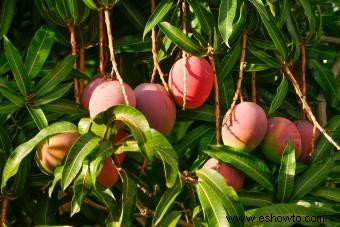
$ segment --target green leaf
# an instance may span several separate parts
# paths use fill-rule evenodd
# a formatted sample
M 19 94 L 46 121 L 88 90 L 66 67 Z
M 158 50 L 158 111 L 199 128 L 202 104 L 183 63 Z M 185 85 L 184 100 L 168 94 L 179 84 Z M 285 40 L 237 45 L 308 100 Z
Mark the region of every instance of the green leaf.
M 232 49 L 230 54 L 223 58 L 221 65 L 221 69 L 219 70 L 218 71 L 218 79 L 220 83 L 225 80 L 225 79 L 232 71 L 238 61 L 239 61 L 241 53 L 241 45 L 238 41 Z
M 304 10 L 305 15 L 306 14 L 309 24 L 309 30 L 308 32 L 313 35 L 315 33 L 316 29 L 316 25 L 315 14 L 315 10 L 312 9 L 312 4 L 311 6 L 310 0 L 299 0 Z
M 37 145 L 48 137 L 58 133 L 74 132 L 78 131 L 75 125 L 71 123 L 67 122 L 57 122 L 41 130 L 36 136 L 24 143 L 18 146 L 12 153 L 8 159 L 4 168 L 2 177 L 1 190 L 5 187 L 8 180 L 17 173 L 19 166 L 21 162 Z
M 313 76 L 317 83 L 319 84 L 323 91 L 328 102 L 331 106 L 335 108 L 339 108 L 340 102 L 340 80 L 335 78 L 331 70 L 325 64 L 324 66 L 320 64 L 317 60 L 313 59 L 311 59 L 311 65 L 314 70 L 313 71 Z
M 274 198 L 273 194 L 269 193 L 259 192 L 245 191 L 242 191 L 238 192 L 239 199 L 244 206 L 253 207 L 265 207 L 274 204 Z
M 208 122 L 215 122 L 215 111 L 214 106 L 206 104 L 203 104 L 203 105 L 196 109 L 192 110 L 187 110 L 179 112 L 177 116 L 177 119 L 182 120 L 198 120 Z
M 178 178 L 178 179 L 172 188 L 168 188 L 163 194 L 161 198 L 156 207 L 155 212 L 153 218 L 153 224 L 156 225 L 157 225 L 163 220 L 164 216 L 173 204 L 174 201 L 182 190 L 183 185 L 182 184 L 181 180 Z
M 48 122 L 46 117 L 44 113 L 41 108 L 35 107 L 27 107 L 27 109 L 29 113 L 36 125 L 40 130 L 48 126 Z
M 2 75 L 9 71 L 10 70 L 10 66 L 9 65 L 6 57 L 4 53 L 3 52 L 0 56 L 0 75 Z
M 315 163 L 321 160 L 324 160 L 331 156 L 333 145 L 321 134 L 315 144 L 315 147 L 313 157 L 313 163 Z M 335 141 L 339 141 L 340 137 L 340 115 L 336 115 L 329 119 L 329 120 L 326 126 L 326 129 L 329 134 Z
M 173 42 L 182 49 L 190 54 L 197 56 L 201 56 L 205 54 L 206 50 L 187 36 L 187 35 L 177 28 L 171 25 L 170 23 L 166 22 L 161 22 L 160 21 L 159 26 L 162 32 Z
M 4 114 L 13 112 L 19 109 L 20 107 L 15 104 L 11 103 L 13 102 L 6 101 L 2 101 L 0 107 L 0 114 Z
M 96 5 L 93 1 L 94 0 L 83 0 L 84 4 L 89 8 L 93 10 L 97 10 L 97 6 Z
M 294 223 L 320 226 L 322 224 L 319 222 L 305 222 L 305 217 L 315 217 L 319 214 L 310 208 L 294 204 L 275 204 L 261 208 L 257 208 L 250 210 L 246 211 L 246 217 L 246 222 L 245 226 L 256 226 L 265 224 L 267 226 L 290 226 L 294 224 Z
M 294 54 L 293 59 L 295 61 L 299 59 L 301 50 L 300 46 L 302 38 L 301 37 L 301 33 L 298 26 L 296 21 L 293 17 L 292 15 L 289 15 L 286 21 L 286 23 L 287 29 L 290 34 L 292 37 L 292 50 Z
M 292 7 L 292 1 L 290 0 L 285 0 L 282 2 L 279 19 L 278 23 L 277 23 L 279 28 L 283 28 L 282 27 L 288 18 L 290 14 Z
M 192 7 L 193 11 L 197 18 L 203 30 L 207 35 L 211 35 L 213 31 L 214 25 L 214 18 L 212 14 L 203 4 L 206 1 L 194 0 L 189 0 L 188 2 L 191 7 Z
M 331 200 L 340 203 L 340 190 L 339 188 L 321 187 L 320 187 L 315 190 L 311 192 L 312 195 L 329 200 Z
M 163 163 L 166 180 L 166 184 L 168 188 L 173 187 L 173 186 L 176 182 L 177 177 L 179 174 L 177 153 L 175 151 L 172 146 L 163 134 L 153 129 L 151 129 L 151 137 L 152 135 L 151 145 L 155 151 L 157 156 L 161 159 Z
M 322 161 L 319 162 L 314 164 L 308 169 L 297 179 L 295 184 L 294 187 L 294 191 L 291 200 L 297 200 L 301 198 L 310 192 L 322 182 L 323 182 L 331 170 L 334 163 L 333 159 L 329 157 L 329 159 Z
M 203 136 L 211 129 L 209 126 L 201 124 L 202 125 L 197 126 L 197 127 L 186 133 L 185 137 L 176 145 L 175 146 L 175 150 L 179 158 L 183 157 L 188 149 L 197 144 L 197 143 L 201 138 Z
M 219 86 L 220 104 L 222 110 L 228 110 L 230 107 L 231 106 L 235 90 L 234 86 L 234 82 L 232 77 L 233 76 L 229 74 L 223 81 L 220 81 Z
M 127 173 L 123 170 L 122 170 L 120 175 L 122 179 L 123 184 L 122 199 L 122 212 L 120 217 L 119 226 L 131 226 L 134 218 L 136 203 L 137 196 L 136 183 L 128 177 Z
M 70 215 L 71 217 L 75 214 L 79 212 L 83 203 L 84 198 L 90 193 L 91 188 L 89 178 L 89 167 L 87 163 L 83 163 L 82 170 L 78 177 L 75 180 L 73 186 L 73 195 L 71 203 L 71 211 Z
M 253 47 L 249 45 L 247 47 L 250 52 L 256 57 L 263 62 L 270 66 L 274 68 L 280 68 L 281 66 L 277 61 L 273 60 L 272 61 L 273 57 L 266 53 Z
M 69 83 L 67 84 L 63 84 L 56 86 L 56 88 L 42 97 L 37 98 L 34 102 L 35 105 L 44 105 L 48 103 L 52 102 L 59 99 L 65 95 L 70 90 L 73 85 L 73 83 Z
M 283 202 L 287 201 L 290 197 L 293 191 L 294 183 L 294 179 L 296 166 L 295 153 L 294 145 L 293 145 L 291 140 L 289 138 L 289 140 L 286 146 L 282 155 L 281 163 L 278 176 L 278 196 L 281 202 Z
M 47 27 L 46 26 L 42 26 L 35 34 L 30 44 L 28 49 L 27 54 L 25 61 L 25 65 L 27 70 L 28 75 L 32 78 L 33 78 L 38 75 L 46 60 L 54 43 L 55 39 L 55 35 L 53 31 Z
M 64 166 L 60 165 L 56 167 L 54 171 L 54 177 L 52 182 L 49 188 L 48 187 L 48 191 L 49 197 L 51 197 L 54 189 L 57 183 L 61 180 L 63 167 Z
M 240 202 L 237 194 L 234 189 L 226 184 L 224 179 L 223 176 L 218 173 L 214 170 L 203 168 L 197 171 L 196 172 L 196 173 L 199 178 L 199 180 L 205 183 L 210 186 L 210 187 L 216 194 L 219 198 L 227 212 L 229 216 L 235 216 L 240 217 L 244 216 L 244 210 L 241 203 Z M 229 223 L 233 226 L 243 226 L 242 222 L 234 221 L 230 221 L 233 223 Z
M 219 145 L 221 146 L 211 146 L 211 149 L 206 151 L 208 155 L 225 163 L 227 163 L 238 169 L 271 192 L 274 190 L 273 177 L 271 172 L 267 165 L 261 160 L 255 156 L 243 151 L 234 150 L 233 148 L 225 146 Z
M 152 43 L 150 38 L 143 40 L 139 37 L 131 36 L 126 36 L 116 40 L 115 45 L 115 52 L 116 54 L 125 53 L 134 53 L 151 52 L 152 50 Z
M 144 39 L 146 34 L 154 28 L 165 16 L 170 10 L 174 2 L 175 1 L 169 0 L 162 0 L 158 5 L 155 10 L 150 17 L 145 26 L 143 34 L 143 39 Z
M 83 160 L 94 150 L 99 146 L 100 138 L 95 136 L 91 133 L 87 133 L 85 134 L 80 136 L 72 146 L 68 154 L 67 155 L 64 165 L 61 182 L 62 188 L 64 190 L 69 186 L 77 175 L 81 168 Z
M 178 222 L 180 219 L 182 215 L 183 214 L 179 211 L 170 211 L 172 212 L 168 213 L 166 217 L 160 222 L 159 226 L 162 227 L 176 227 Z
M 12 20 L 14 16 L 15 10 L 16 0 L 3 0 L 0 6 L 0 40 L 8 31 L 10 27 Z
M 247 17 L 246 12 L 247 14 L 246 5 L 246 4 L 243 0 L 239 8 L 239 16 L 237 20 L 233 25 L 232 32 L 229 38 L 229 41 L 232 42 L 237 41 L 235 40 L 239 39 L 241 32 L 245 29 L 245 25 Z
M 139 111 L 133 107 L 124 105 L 119 105 L 112 107 L 107 110 L 103 112 L 103 119 L 107 126 L 114 121 L 122 121 L 130 130 L 133 136 L 137 142 L 142 152 L 146 155 L 149 160 L 153 160 L 154 152 L 147 140 L 147 138 L 151 138 L 151 133 L 149 124 L 144 115 Z M 98 119 L 100 119 L 102 115 L 98 114 Z M 97 116 L 95 120 L 96 122 Z
M 22 107 L 24 105 L 25 99 L 25 98 L 10 88 L 0 83 L 0 93 L 10 101 L 14 104 L 18 106 L 18 107 Z
M 146 23 L 145 19 L 140 10 L 136 8 L 132 2 L 126 0 L 124 1 L 120 1 L 119 7 L 120 6 L 121 6 L 121 10 L 124 12 L 127 17 L 127 19 L 131 21 L 131 22 L 138 30 L 139 31 L 143 31 L 143 30 L 145 27 Z
M 108 209 L 108 213 L 109 213 L 107 218 L 105 221 L 107 226 L 112 226 L 112 222 L 114 222 L 118 221 L 119 217 L 118 208 L 116 200 L 111 190 L 100 185 L 97 185 L 95 189 L 92 193 L 93 194 L 98 198 L 100 202 L 105 204 L 105 205 Z
M 73 67 L 73 63 L 75 62 L 75 56 L 73 56 L 69 55 L 62 60 L 45 76 L 40 80 L 36 87 L 36 89 L 35 96 L 39 97 L 43 96 L 54 89 L 57 85 L 65 79 L 71 71 Z
M 281 82 L 277 89 L 277 92 L 274 98 L 271 103 L 270 108 L 268 112 L 268 115 L 270 115 L 276 111 L 282 104 L 285 99 L 286 96 L 288 91 L 288 82 L 285 76 L 283 74 Z
M 218 25 L 219 30 L 221 34 L 222 38 L 229 48 L 229 39 L 233 31 L 233 22 L 236 14 L 237 6 L 237 0 L 223 0 L 225 1 L 221 1 L 219 8 Z
M 11 42 L 5 35 L 3 40 L 5 53 L 7 59 L 14 76 L 14 78 L 20 91 L 24 96 L 28 95 L 30 91 L 31 81 L 29 77 L 26 69 L 19 52 Z
M 222 227 L 229 226 L 229 224 L 226 218 L 226 212 L 219 197 L 209 185 L 203 182 L 200 182 L 195 185 L 197 194 L 203 210 L 204 214 L 205 221 L 207 221 L 209 226 L 215 226 Z
M 284 60 L 287 59 L 288 55 L 288 50 L 285 39 L 283 34 L 276 24 L 273 17 L 268 14 L 261 0 L 250 0 L 251 3 L 255 6 L 268 33 L 275 45 L 278 52 Z
M 59 99 L 55 101 L 44 105 L 43 106 L 42 108 L 47 111 L 64 114 L 74 115 L 87 116 L 88 114 L 81 106 L 70 100 Z

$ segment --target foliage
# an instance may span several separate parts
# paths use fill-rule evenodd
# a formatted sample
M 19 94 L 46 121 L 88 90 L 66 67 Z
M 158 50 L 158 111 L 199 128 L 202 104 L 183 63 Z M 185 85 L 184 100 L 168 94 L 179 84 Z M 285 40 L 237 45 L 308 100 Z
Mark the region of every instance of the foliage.
M 282 71 L 283 65 L 288 65 L 298 81 L 302 81 L 302 60 L 305 54 L 301 50 L 301 45 L 306 47 L 307 74 L 307 101 L 322 122 L 329 121 L 325 128 L 336 142 L 340 137 L 340 80 L 331 70 L 339 55 L 340 28 L 340 5 L 337 1 L 303 0 L 186 0 L 187 32 L 183 31 L 181 1 L 166 0 L 156 1 L 155 10 L 150 14 L 150 1 L 126 0 L 68 0 L 64 1 L 42 0 L 13 1 L 5 0 L 0 4 L 0 116 L 0 164 L 2 201 L 9 200 L 6 226 L 53 225 L 170 226 L 251 226 L 261 224 L 259 216 L 287 216 L 297 214 L 301 216 L 323 216 L 324 220 L 313 223 L 299 222 L 303 225 L 340 226 L 339 212 L 340 156 L 323 135 L 315 143 L 314 158 L 307 164 L 295 160 L 294 147 L 288 142 L 279 165 L 271 163 L 263 157 L 259 147 L 251 153 L 218 144 L 215 138 L 215 127 L 214 91 L 204 105 L 194 110 L 183 110 L 178 106 L 176 124 L 170 135 L 165 136 L 151 127 L 143 114 L 133 107 L 122 105 L 111 107 L 92 120 L 85 109 L 74 101 L 73 81 L 76 77 L 88 83 L 96 73 L 99 64 L 98 45 L 98 9 L 110 10 L 116 57 L 124 81 L 133 87 L 150 80 L 153 70 L 151 30 L 157 29 L 157 55 L 160 66 L 166 74 L 184 50 L 191 55 L 214 58 L 219 88 L 220 118 L 228 111 L 233 100 L 241 55 L 245 51 L 245 72 L 241 90 L 244 100 L 251 100 L 251 73 L 256 72 L 257 103 L 265 109 L 268 116 L 283 116 L 293 120 L 301 118 L 301 104 L 291 84 Z M 73 145 L 62 165 L 57 167 L 51 177 L 43 173 L 34 158 L 36 147 L 50 136 L 59 133 L 77 131 L 81 136 Z M 237 192 L 226 184 L 217 172 L 200 167 L 208 157 L 212 157 L 237 169 L 247 176 L 244 188 Z M 120 179 L 110 190 L 95 181 L 107 157 L 127 151 L 126 160 L 118 166 Z M 80 57 L 71 55 L 69 27 L 74 25 L 77 48 L 85 50 L 85 70 L 73 68 L 80 63 Z M 118 145 L 111 144 L 121 124 L 129 136 Z M 255 221 L 228 220 L 225 216 L 255 216 Z M 242 49 L 242 36 L 247 33 L 246 48 Z M 283 224 L 288 226 L 298 222 L 290 221 Z M 106 64 L 105 70 L 109 73 L 110 64 Z M 105 49 L 106 61 L 109 52 Z M 276 226 L 280 223 L 266 223 Z

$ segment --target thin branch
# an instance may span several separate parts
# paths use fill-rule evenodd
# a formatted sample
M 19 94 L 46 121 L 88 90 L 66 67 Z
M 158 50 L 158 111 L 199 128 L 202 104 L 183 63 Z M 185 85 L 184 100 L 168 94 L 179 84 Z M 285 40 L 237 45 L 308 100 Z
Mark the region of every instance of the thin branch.
M 301 83 L 303 99 L 304 98 L 306 102 L 307 101 L 306 96 L 307 89 L 306 82 L 306 46 L 303 44 L 301 44 L 301 56 L 302 58 L 301 65 L 302 79 Z M 305 119 L 305 113 L 302 106 L 301 110 L 302 118 L 303 119 Z
M 99 18 L 99 72 L 100 76 L 103 76 L 105 71 L 105 64 L 104 47 L 104 30 L 103 26 L 104 22 L 103 17 L 103 11 L 101 8 L 98 12 Z
M 326 36 L 321 36 L 321 41 L 327 43 L 331 43 L 333 44 L 340 45 L 340 38 L 336 37 Z
M 2 205 L 1 220 L 1 227 L 7 226 L 6 225 L 6 220 L 7 212 L 9 201 L 9 200 L 6 195 L 4 198 L 3 196 Z
M 247 38 L 247 33 L 245 30 L 242 34 L 242 48 L 240 61 L 239 70 L 239 78 L 238 78 L 236 90 L 233 99 L 233 101 L 230 108 L 226 114 L 227 117 L 224 119 L 226 120 L 230 118 L 232 112 L 235 107 L 237 101 L 240 95 L 241 91 L 241 87 L 243 78 L 244 67 L 246 52 Z M 222 123 L 225 124 L 226 122 Z
M 183 49 L 182 52 L 183 64 L 184 76 L 183 83 L 184 88 L 183 95 L 183 101 L 182 110 L 184 110 L 186 109 L 186 105 L 187 87 L 187 72 L 186 68 L 187 60 L 187 54 Z M 187 13 L 185 0 L 182 0 L 182 21 L 183 31 L 186 35 L 187 33 Z
M 282 69 L 284 73 L 288 79 L 292 84 L 295 90 L 295 91 L 299 98 L 302 103 L 304 109 L 310 121 L 316 126 L 329 142 L 333 144 L 336 148 L 338 150 L 340 150 L 340 147 L 332 138 L 320 124 L 319 124 L 311 110 L 310 106 L 308 104 L 304 98 L 302 93 L 299 87 L 299 85 L 289 68 L 287 64 L 283 64 L 283 68 Z
M 72 23 L 69 27 L 70 36 L 71 50 L 72 52 L 70 53 L 74 56 L 78 55 L 77 54 L 76 45 L 76 41 L 74 25 Z M 73 81 L 74 85 L 74 94 L 75 102 L 79 104 L 80 102 L 79 86 L 77 77 L 74 77 Z M 73 67 L 76 69 L 77 69 L 77 65 L 76 60 Z
M 110 10 L 106 9 L 104 11 L 105 16 L 105 20 L 107 32 L 109 46 L 110 54 L 110 59 L 112 66 L 111 75 L 113 75 L 115 73 L 118 80 L 121 86 L 122 91 L 126 105 L 129 105 L 129 103 L 126 92 L 124 84 L 121 76 L 119 72 L 117 67 L 117 63 L 115 58 L 114 51 L 113 42 L 113 38 L 111 30 L 110 18 L 109 11 Z
M 210 36 L 210 40 L 209 49 L 210 47 L 209 56 L 210 63 L 211 65 L 213 70 L 214 80 L 214 84 L 215 102 L 215 118 L 216 136 L 216 143 L 219 144 L 220 144 L 221 135 L 221 131 L 220 126 L 221 128 L 220 122 L 220 118 L 219 93 L 218 79 L 217 78 L 215 62 L 214 56 L 214 52 L 212 48 L 211 47 L 211 38 Z
M 254 71 L 252 72 L 251 73 L 251 79 L 252 95 L 252 102 L 256 103 L 257 99 L 256 101 L 256 72 Z
M 152 30 L 152 36 L 151 34 L 152 42 L 152 50 L 153 60 L 154 66 L 151 78 L 151 83 L 153 83 L 155 78 L 156 73 L 157 71 L 159 75 L 163 85 L 167 92 L 169 91 L 168 85 L 167 84 L 164 78 L 164 74 L 162 71 L 158 61 L 157 52 L 157 35 L 156 28 L 155 26 Z M 155 9 L 155 0 L 151 0 L 151 13 L 153 13 Z

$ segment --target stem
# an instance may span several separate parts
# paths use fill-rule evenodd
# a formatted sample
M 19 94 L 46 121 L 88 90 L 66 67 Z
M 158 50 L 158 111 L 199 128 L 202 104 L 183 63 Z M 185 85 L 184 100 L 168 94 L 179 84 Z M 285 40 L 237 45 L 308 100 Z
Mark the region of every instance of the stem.
M 83 73 L 85 70 L 85 49 L 84 47 L 80 47 L 79 52 L 80 57 L 79 60 L 79 71 Z M 79 87 L 80 95 L 84 94 L 83 93 L 84 87 L 84 82 L 81 78 L 81 80 L 79 80 Z
M 287 64 L 285 62 L 282 69 L 284 73 L 288 79 L 292 84 L 295 90 L 295 91 L 299 98 L 305 111 L 306 111 L 307 116 L 312 123 L 316 126 L 329 142 L 335 146 L 337 150 L 340 150 L 340 147 L 325 130 L 318 122 L 312 112 L 310 107 L 304 98 L 302 93 L 299 87 L 299 85 L 289 68 Z
M 306 47 L 303 43 L 301 46 L 301 52 L 302 60 L 301 65 L 302 79 L 301 83 L 302 82 L 301 86 L 302 88 L 302 94 L 304 99 L 306 100 L 306 90 L 307 92 L 306 83 Z M 303 119 L 305 119 L 305 113 L 303 107 L 301 107 L 302 120 Z
M 72 23 L 69 27 L 70 36 L 71 50 L 72 52 L 70 53 L 74 56 L 78 55 L 77 54 L 76 48 L 76 44 L 75 31 L 74 26 Z M 80 104 L 80 101 L 79 86 L 77 77 L 74 77 L 73 81 L 74 85 L 74 94 L 75 102 L 79 104 Z M 76 60 L 73 67 L 75 69 L 77 69 L 77 65 Z
M 103 23 L 104 25 L 103 16 L 103 9 L 101 9 L 98 11 L 99 19 L 99 56 L 99 72 L 100 76 L 103 76 L 105 71 L 105 64 L 104 47 L 104 32 Z
M 321 41 L 323 42 L 330 43 L 338 45 L 340 45 L 340 38 L 328 36 L 321 36 Z
M 164 78 L 164 74 L 162 71 L 158 62 L 157 53 L 157 36 L 156 29 L 155 26 L 152 30 L 152 36 L 151 34 L 152 42 L 152 51 L 154 66 L 151 78 L 151 83 L 153 83 L 155 78 L 156 73 L 157 71 L 161 79 L 163 85 L 167 92 L 168 92 L 169 89 L 167 84 Z M 155 9 L 155 0 L 151 0 L 151 13 L 153 13 Z
M 105 20 L 107 32 L 109 46 L 110 54 L 110 60 L 112 64 L 111 76 L 114 72 L 121 86 L 122 91 L 126 105 L 129 105 L 129 103 L 124 85 L 121 75 L 119 73 L 117 66 L 117 64 L 114 53 L 113 40 L 111 29 L 110 20 L 109 10 L 105 8 L 104 12 L 105 16 Z
M 5 226 L 6 222 L 7 210 L 9 202 L 8 198 L 5 196 L 4 198 L 3 196 L 2 205 L 1 220 L 1 227 Z
M 231 106 L 226 115 L 226 120 L 229 118 L 236 104 L 236 102 L 241 93 L 241 87 L 243 78 L 244 66 L 246 51 L 247 37 L 247 33 L 245 30 L 242 34 L 242 47 L 240 63 L 239 70 L 239 77 L 237 82 L 237 86 L 233 99 Z M 227 122 L 225 121 L 223 124 L 224 124 Z
M 183 101 L 182 110 L 185 110 L 186 106 L 187 87 L 187 72 L 186 68 L 187 60 L 187 54 L 183 49 L 182 52 L 182 58 L 184 59 L 183 64 L 184 75 L 183 84 L 184 82 Z M 182 0 L 182 19 L 183 31 L 186 35 L 187 33 L 187 25 L 186 16 L 187 18 L 186 11 L 186 5 L 185 0 Z
M 218 81 L 216 71 L 215 61 L 214 56 L 213 50 L 212 50 L 210 51 L 209 52 L 209 58 L 211 66 L 212 66 L 214 78 L 214 84 L 215 102 L 215 118 L 216 136 L 216 143 L 219 144 L 220 144 L 221 135 L 220 124 L 220 116 L 219 97 L 219 92 Z M 211 41 L 211 36 L 210 39 Z M 210 43 L 211 45 L 211 42 Z
M 322 126 L 325 126 L 327 123 L 327 103 L 325 98 L 323 94 L 321 93 L 320 92 L 317 96 L 317 114 L 319 122 Z
M 252 95 L 252 102 L 256 103 L 256 72 L 254 71 L 255 72 L 251 72 L 251 79 Z

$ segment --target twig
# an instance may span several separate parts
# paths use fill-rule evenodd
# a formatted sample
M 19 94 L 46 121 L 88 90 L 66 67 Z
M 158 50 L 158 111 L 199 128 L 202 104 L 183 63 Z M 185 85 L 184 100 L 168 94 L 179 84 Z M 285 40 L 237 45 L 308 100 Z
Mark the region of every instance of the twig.
M 159 75 L 163 85 L 167 92 L 169 91 L 168 85 L 167 84 L 164 78 L 164 74 L 162 71 L 158 61 L 157 52 L 157 37 L 156 28 L 155 26 L 152 30 L 152 36 L 151 34 L 152 42 L 152 50 L 153 60 L 154 66 L 151 78 L 151 83 L 153 83 L 155 78 L 156 73 L 158 72 Z M 151 13 L 153 13 L 155 9 L 155 0 L 151 0 Z
M 212 47 L 211 46 L 211 38 L 210 36 L 209 52 L 208 54 L 211 66 L 212 66 L 214 78 L 214 84 L 215 102 L 215 118 L 216 136 L 216 143 L 219 144 L 220 144 L 221 134 L 220 126 L 221 128 L 220 122 L 220 118 L 219 93 L 218 81 L 216 71 L 214 55 L 214 51 Z
M 79 52 L 79 71 L 83 73 L 85 70 L 85 49 L 84 47 L 80 47 Z M 79 81 L 79 91 L 81 97 L 84 89 L 84 82 L 81 78 Z
M 6 224 L 7 209 L 8 209 L 9 200 L 6 195 L 4 198 L 3 196 L 2 205 L 1 220 L 1 227 L 4 227 Z
M 295 78 L 294 77 L 287 64 L 285 62 L 282 67 L 282 69 L 284 73 L 288 79 L 292 84 L 294 88 L 296 93 L 300 99 L 301 102 L 303 107 L 306 112 L 307 116 L 312 123 L 316 126 L 329 142 L 335 146 L 337 150 L 340 150 L 340 147 L 325 130 L 318 122 L 312 112 L 310 107 L 304 98 L 302 93 L 299 87 L 299 85 Z
M 101 78 L 104 74 L 105 70 L 105 64 L 104 47 L 104 33 L 103 22 L 104 24 L 103 17 L 103 9 L 101 9 L 98 11 L 99 19 L 99 74 Z
M 256 101 L 256 72 L 254 71 L 252 72 L 251 73 L 251 79 L 252 95 L 252 102 L 256 103 L 257 99 Z
M 340 38 L 328 36 L 321 36 L 321 41 L 323 42 L 330 43 L 338 45 L 340 45 Z
M 121 86 L 122 91 L 126 105 L 129 105 L 129 103 L 126 92 L 125 88 L 121 75 L 120 75 L 117 67 L 117 63 L 115 59 L 113 43 L 113 39 L 111 30 L 110 17 L 109 13 L 109 9 L 105 9 L 104 12 L 105 16 L 105 20 L 107 32 L 109 46 L 110 54 L 110 59 L 112 66 L 111 75 L 113 75 L 115 73 L 118 80 Z
M 187 87 L 187 72 L 186 68 L 187 60 L 187 54 L 183 49 L 182 51 L 183 64 L 184 76 L 183 83 L 184 88 L 183 95 L 183 101 L 182 110 L 185 110 L 186 106 Z M 186 5 L 185 0 L 182 0 L 182 21 L 183 31 L 186 35 L 187 33 L 187 25 L 186 16 L 187 18 L 186 11 Z
M 222 124 L 226 124 L 227 119 L 229 119 L 233 110 L 234 109 L 239 96 L 240 96 L 241 90 L 242 81 L 243 79 L 244 65 L 246 53 L 247 36 L 247 32 L 245 30 L 242 34 L 242 48 L 240 61 L 239 70 L 239 77 L 237 82 L 237 86 L 236 90 L 234 94 L 233 101 L 230 108 L 226 114 L 225 122 Z
M 99 204 L 98 203 L 91 200 L 87 198 L 85 198 L 84 201 L 85 203 L 99 210 L 106 211 L 108 211 L 107 207 L 103 205 Z
M 70 53 L 74 56 L 78 55 L 77 54 L 76 47 L 76 41 L 74 25 L 72 23 L 69 27 L 70 36 L 71 50 L 72 52 Z M 75 102 L 79 104 L 80 102 L 79 86 L 77 77 L 74 77 L 73 81 L 74 85 L 74 94 Z M 74 66 L 72 66 L 76 69 L 77 68 L 77 64 L 75 60 Z
M 307 93 L 306 86 L 306 48 L 305 44 L 301 44 L 301 54 L 302 60 L 301 65 L 302 79 L 301 83 L 303 99 L 304 97 L 305 101 L 307 100 L 306 97 L 306 91 Z M 303 121 L 305 118 L 305 113 L 302 105 L 301 109 L 301 113 Z

